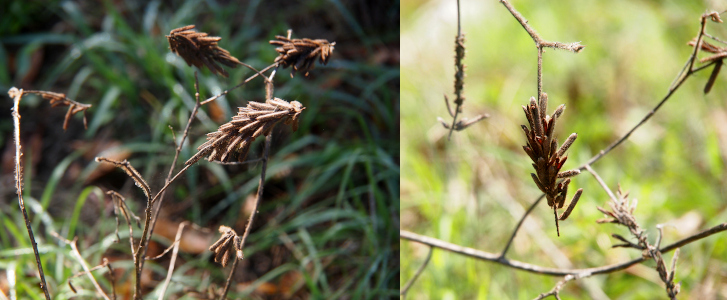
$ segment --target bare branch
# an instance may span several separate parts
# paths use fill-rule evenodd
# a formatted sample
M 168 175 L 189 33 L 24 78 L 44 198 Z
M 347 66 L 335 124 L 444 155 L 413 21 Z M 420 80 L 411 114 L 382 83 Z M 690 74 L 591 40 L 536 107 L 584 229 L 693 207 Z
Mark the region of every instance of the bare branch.
M 18 198 L 19 206 L 22 212 L 31 244 L 33 248 L 40 279 L 40 286 L 44 293 L 46 300 L 50 300 L 50 297 L 45 278 L 36 242 L 34 236 L 29 218 L 24 203 L 22 187 L 22 177 L 23 171 L 21 162 L 22 152 L 20 142 L 20 120 L 21 116 L 18 107 L 23 94 L 23 90 L 13 87 L 8 92 L 10 97 L 14 98 L 14 103 L 12 113 L 14 124 L 15 159 L 15 171 L 16 191 Z
M 405 284 L 400 293 L 400 294 L 404 300 L 406 299 L 407 294 L 409 290 L 424 270 L 428 264 L 432 255 L 434 247 L 430 246 L 428 250 L 429 250 L 427 256 L 422 264 L 417 270 L 412 278 Z
M 454 244 L 430 237 L 420 235 L 404 230 L 400 230 L 400 239 L 404 239 L 438 248 L 444 250 L 481 260 L 493 262 L 509 267 L 532 273 L 553 276 L 563 276 L 571 274 L 573 275 L 585 273 L 589 273 L 593 275 L 609 273 L 625 269 L 633 265 L 647 260 L 648 258 L 642 257 L 621 263 L 592 268 L 580 269 L 562 269 L 543 267 L 519 261 L 507 259 L 498 254 L 483 251 Z M 696 233 L 676 242 L 659 249 L 663 253 L 669 252 L 690 243 L 717 233 L 727 230 L 727 223 L 722 223 L 706 230 Z

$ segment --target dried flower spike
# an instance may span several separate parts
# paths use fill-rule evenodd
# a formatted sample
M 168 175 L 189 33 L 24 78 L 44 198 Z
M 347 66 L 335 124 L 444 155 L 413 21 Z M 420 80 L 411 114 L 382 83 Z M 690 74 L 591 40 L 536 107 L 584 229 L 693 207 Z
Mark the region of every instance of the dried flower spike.
M 215 262 L 220 263 L 224 268 L 229 261 L 229 257 L 233 249 L 238 249 L 240 245 L 240 238 L 232 228 L 223 225 L 219 227 L 219 231 L 222 235 L 214 244 L 209 247 L 209 250 L 215 253 Z
M 249 101 L 247 107 L 240 107 L 237 115 L 229 122 L 220 126 L 217 131 L 207 134 L 207 141 L 198 148 L 198 153 L 187 161 L 186 165 L 195 164 L 201 157 L 209 155 L 208 161 L 228 161 L 237 152 L 237 161 L 243 161 L 246 157 L 250 146 L 257 137 L 269 135 L 275 125 L 280 122 L 292 126 L 293 131 L 297 131 L 299 114 L 305 109 L 299 101 L 288 102 L 278 98 L 273 98 L 264 103 Z
M 522 106 L 531 128 L 521 125 L 527 139 L 527 145 L 522 147 L 532 160 L 536 173 L 530 174 L 538 187 L 545 194 L 549 206 L 553 208 L 558 236 L 559 232 L 558 220 L 565 220 L 569 216 L 580 197 L 583 189 L 578 189 L 564 213 L 559 217 L 556 209 L 563 208 L 570 178 L 579 174 L 580 170 L 560 171 L 567 158 L 565 153 L 575 140 L 577 136 L 575 133 L 571 134 L 565 142 L 559 148 L 554 133 L 555 123 L 564 110 L 566 105 L 560 105 L 551 116 L 546 114 L 547 104 L 547 94 L 543 93 L 539 102 L 532 96 L 528 106 Z
M 189 66 L 194 65 L 200 69 L 205 65 L 214 74 L 220 74 L 225 77 L 230 76 L 219 64 L 234 68 L 241 64 L 239 60 L 233 56 L 226 50 L 219 47 L 217 43 L 222 39 L 219 37 L 210 37 L 207 33 L 194 31 L 195 25 L 189 25 L 172 30 L 168 36 L 166 36 L 172 51 L 184 59 Z
M 334 49 L 335 42 L 331 43 L 324 39 L 311 40 L 306 38 L 302 39 L 292 39 L 282 36 L 276 36 L 276 40 L 272 40 L 268 43 L 279 46 L 276 50 L 280 55 L 276 57 L 275 62 L 280 64 L 284 69 L 292 65 L 291 77 L 294 77 L 297 70 L 303 72 L 304 76 L 308 76 L 310 70 L 314 68 L 315 59 L 318 59 L 321 64 L 325 65 Z

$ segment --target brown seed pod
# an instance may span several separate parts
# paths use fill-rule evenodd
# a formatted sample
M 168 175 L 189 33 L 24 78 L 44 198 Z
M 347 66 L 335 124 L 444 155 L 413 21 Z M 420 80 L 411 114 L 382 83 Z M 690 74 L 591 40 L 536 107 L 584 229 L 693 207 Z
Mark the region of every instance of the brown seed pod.
M 292 126 L 293 131 L 297 130 L 299 114 L 305 109 L 299 101 L 288 102 L 278 98 L 273 98 L 264 103 L 250 101 L 246 107 L 240 107 L 237 115 L 233 117 L 231 121 L 220 126 L 218 130 L 207 134 L 207 141 L 198 148 L 198 153 L 187 161 L 187 165 L 193 164 L 204 156 L 208 156 L 208 161 L 229 161 L 236 155 L 238 161 L 243 161 L 246 157 L 250 146 L 257 137 L 269 135 L 275 125 L 280 122 Z
M 331 43 L 324 39 L 318 39 L 314 40 L 305 38 L 303 39 L 292 39 L 282 36 L 276 36 L 276 40 L 272 40 L 268 43 L 279 46 L 276 50 L 280 55 L 276 57 L 275 62 L 280 64 L 284 69 L 292 65 L 291 77 L 294 77 L 297 70 L 303 72 L 304 76 L 308 76 L 310 70 L 314 69 L 314 64 L 317 58 L 320 63 L 325 65 L 334 49 L 335 42 Z
M 184 59 L 189 66 L 193 65 L 200 69 L 205 66 L 214 74 L 220 74 L 226 78 L 230 75 L 219 64 L 234 68 L 241 64 L 239 60 L 233 56 L 226 50 L 219 47 L 217 43 L 222 39 L 219 37 L 210 37 L 207 33 L 194 31 L 195 25 L 189 25 L 172 30 L 168 36 L 166 36 L 172 51 Z

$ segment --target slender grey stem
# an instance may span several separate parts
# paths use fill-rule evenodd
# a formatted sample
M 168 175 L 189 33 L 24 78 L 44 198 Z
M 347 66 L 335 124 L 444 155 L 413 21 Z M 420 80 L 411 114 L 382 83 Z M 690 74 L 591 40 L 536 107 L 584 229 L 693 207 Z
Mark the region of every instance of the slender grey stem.
M 404 300 L 406 299 L 407 294 L 409 290 L 424 270 L 428 264 L 432 255 L 434 247 L 430 246 L 429 249 L 427 256 L 422 264 L 417 270 L 414 275 L 405 285 L 401 291 L 400 294 Z
M 483 251 L 450 243 L 434 238 L 420 235 L 404 230 L 400 230 L 400 239 L 404 239 L 438 248 L 451 252 L 471 257 L 480 260 L 494 262 L 509 267 L 533 273 L 552 276 L 563 276 L 571 274 L 580 277 L 609 273 L 625 269 L 633 265 L 650 259 L 650 257 L 642 257 L 621 263 L 592 268 L 580 269 L 563 269 L 544 267 L 514 260 L 503 258 L 498 254 Z M 661 253 L 665 253 L 695 241 L 723 231 L 727 230 L 727 223 L 722 223 L 706 230 L 696 233 L 660 249 Z

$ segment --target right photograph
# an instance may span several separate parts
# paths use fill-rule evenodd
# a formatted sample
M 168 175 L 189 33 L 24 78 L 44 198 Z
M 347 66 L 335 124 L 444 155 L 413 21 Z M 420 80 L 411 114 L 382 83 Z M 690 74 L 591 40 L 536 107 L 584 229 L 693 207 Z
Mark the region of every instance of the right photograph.
M 401 1 L 401 76 L 400 291 L 402 299 L 727 299 L 727 74 L 720 73 L 727 55 L 727 3 L 705 0 L 684 2 L 616 1 L 451 0 Z

